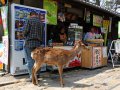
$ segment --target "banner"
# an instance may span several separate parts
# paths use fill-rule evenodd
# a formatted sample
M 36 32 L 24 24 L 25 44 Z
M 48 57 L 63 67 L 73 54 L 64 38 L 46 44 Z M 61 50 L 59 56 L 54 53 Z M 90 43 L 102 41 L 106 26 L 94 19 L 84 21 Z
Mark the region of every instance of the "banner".
M 47 23 L 52 25 L 56 25 L 57 23 L 57 2 L 52 0 L 44 0 L 43 7 L 46 11 L 47 9 Z
M 5 36 L 8 35 L 8 6 L 5 6 L 1 7 L 1 13 L 3 25 L 4 33 Z
M 104 41 L 104 45 L 106 45 L 107 41 L 108 29 L 109 31 L 110 20 L 103 20 L 103 27 L 105 31 Z
M 3 59 L 3 45 L 4 44 L 0 43 L 0 69 L 3 69 L 3 63 L 1 62 Z

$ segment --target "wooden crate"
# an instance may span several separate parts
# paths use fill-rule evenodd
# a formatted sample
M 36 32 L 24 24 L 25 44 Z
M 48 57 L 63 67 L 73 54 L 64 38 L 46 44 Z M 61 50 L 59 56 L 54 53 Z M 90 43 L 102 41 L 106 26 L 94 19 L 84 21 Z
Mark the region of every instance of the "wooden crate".
M 89 50 L 87 49 L 83 49 L 81 52 L 81 67 L 88 68 L 98 68 L 96 67 L 106 66 L 107 64 L 107 55 L 104 53 L 107 53 L 106 49 L 107 51 L 106 47 L 93 47 L 89 46 L 90 49 Z M 98 57 L 97 54 L 95 54 L 95 50 L 97 50 L 97 48 L 99 52 L 97 53 L 100 53 Z M 97 56 L 98 58 L 98 60 L 96 60 L 96 58 Z M 104 54 L 106 55 L 103 55 Z
M 88 47 L 91 49 L 87 50 L 89 49 L 83 49 L 85 48 L 82 49 L 81 58 L 81 67 L 90 68 L 92 67 L 92 47 Z

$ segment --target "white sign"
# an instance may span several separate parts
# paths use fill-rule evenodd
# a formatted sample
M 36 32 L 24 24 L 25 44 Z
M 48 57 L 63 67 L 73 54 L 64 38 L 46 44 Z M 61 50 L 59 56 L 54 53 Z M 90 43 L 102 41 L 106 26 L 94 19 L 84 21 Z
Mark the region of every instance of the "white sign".
M 101 66 L 102 62 L 101 61 L 102 56 L 101 55 L 102 52 L 101 47 L 93 47 L 93 66 L 94 68 L 97 67 Z
M 116 40 L 115 45 L 115 51 L 116 53 L 120 53 L 120 40 Z
M 107 47 L 102 47 L 102 52 L 103 58 L 106 58 L 107 56 Z
M 8 36 L 3 36 L 3 59 L 0 61 L 3 63 L 7 65 L 8 65 Z

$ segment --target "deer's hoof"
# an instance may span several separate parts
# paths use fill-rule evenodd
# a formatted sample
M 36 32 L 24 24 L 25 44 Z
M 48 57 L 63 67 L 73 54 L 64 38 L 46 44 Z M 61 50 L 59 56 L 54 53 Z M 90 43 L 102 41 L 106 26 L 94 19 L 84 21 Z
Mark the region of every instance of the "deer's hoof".
M 36 85 L 38 84 L 34 83 L 32 84 Z
M 62 84 L 61 86 L 63 89 L 64 85 L 64 84 Z
M 37 83 L 35 82 L 31 82 L 35 85 L 37 85 Z
M 40 87 L 43 85 L 39 84 L 36 86 Z

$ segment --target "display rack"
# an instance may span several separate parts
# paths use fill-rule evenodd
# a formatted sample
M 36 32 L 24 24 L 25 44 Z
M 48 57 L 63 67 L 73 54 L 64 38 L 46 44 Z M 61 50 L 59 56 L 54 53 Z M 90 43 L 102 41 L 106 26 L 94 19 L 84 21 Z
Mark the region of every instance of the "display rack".
M 110 55 L 110 60 L 108 60 L 112 62 L 113 69 L 115 66 L 120 66 L 120 59 L 119 61 L 120 53 L 120 39 L 116 39 L 118 40 L 113 40 L 111 43 L 110 48 L 108 54 L 109 57 Z

